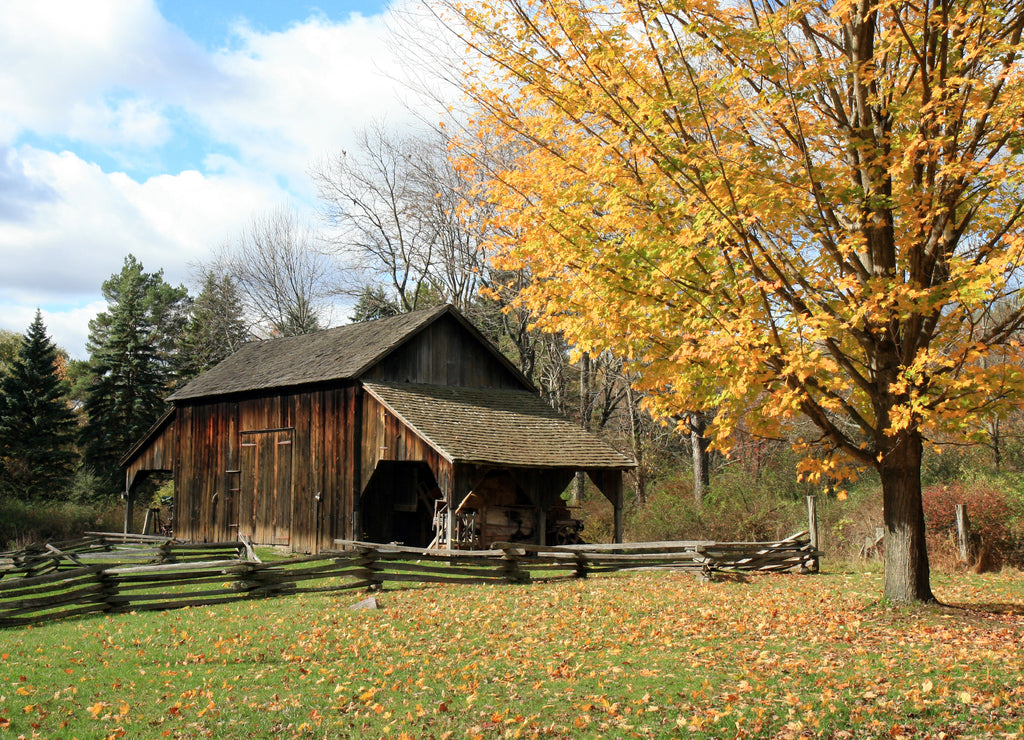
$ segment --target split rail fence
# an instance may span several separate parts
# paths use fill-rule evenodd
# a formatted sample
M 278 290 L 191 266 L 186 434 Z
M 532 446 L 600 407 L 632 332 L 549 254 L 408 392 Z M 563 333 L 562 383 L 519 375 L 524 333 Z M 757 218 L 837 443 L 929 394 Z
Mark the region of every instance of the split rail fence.
M 515 543 L 497 543 L 491 550 L 447 551 L 339 540 L 336 552 L 260 563 L 251 548 L 242 542 L 189 544 L 158 537 L 94 533 L 81 540 L 34 547 L 11 553 L 0 553 L 0 627 L 18 626 L 89 614 L 171 609 L 293 594 L 384 588 L 387 583 L 437 583 L 498 584 L 574 578 L 638 569 L 687 570 L 712 578 L 717 571 L 815 571 L 820 555 L 805 532 L 778 542 L 746 543 L 686 541 L 550 547 Z

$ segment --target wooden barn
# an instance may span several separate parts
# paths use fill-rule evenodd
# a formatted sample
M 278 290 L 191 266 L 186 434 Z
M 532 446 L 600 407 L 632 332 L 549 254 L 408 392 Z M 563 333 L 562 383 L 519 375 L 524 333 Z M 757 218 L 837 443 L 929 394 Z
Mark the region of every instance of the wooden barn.
M 258 544 L 283 545 L 298 553 L 333 549 L 336 538 L 402 543 L 413 546 L 478 547 L 500 539 L 552 544 L 570 518 L 560 496 L 578 470 L 586 473 L 614 506 L 616 540 L 621 536 L 622 475 L 634 462 L 548 408 L 529 381 L 452 306 L 442 307 L 298 336 L 250 343 L 170 396 L 173 407 L 123 458 L 129 507 L 133 506 L 137 484 L 150 472 L 172 473 L 175 482 L 174 535 L 192 541 L 222 541 L 245 537 Z

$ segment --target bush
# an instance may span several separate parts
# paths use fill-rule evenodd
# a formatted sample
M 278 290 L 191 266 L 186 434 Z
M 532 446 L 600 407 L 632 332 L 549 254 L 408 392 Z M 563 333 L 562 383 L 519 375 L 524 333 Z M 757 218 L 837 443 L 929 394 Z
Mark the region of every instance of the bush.
M 646 501 L 641 505 L 636 504 L 627 511 L 624 524 L 624 539 L 628 541 L 658 541 L 688 539 L 704 539 L 699 534 L 702 522 L 699 508 L 694 501 L 691 486 L 687 481 L 674 478 L 650 488 Z
M 850 488 L 845 499 L 818 497 L 819 546 L 828 558 L 839 560 L 853 560 L 859 557 L 866 542 L 874 544 L 877 530 L 883 526 L 882 497 L 878 482 L 871 475 Z
M 694 500 L 688 472 L 684 470 L 652 486 L 646 502 L 633 508 L 628 514 L 625 525 L 625 539 L 636 541 L 683 540 L 750 541 L 768 541 L 781 539 L 806 528 L 806 507 L 803 499 L 777 493 L 771 482 L 765 478 L 754 484 L 740 476 L 721 476 L 714 481 L 710 492 L 700 504 Z
M 5 499 L 0 502 L 0 550 L 10 550 L 19 549 L 31 543 L 55 542 L 77 538 L 85 531 L 121 531 L 121 506 L 108 504 L 104 505 L 60 502 L 29 503 L 13 499 Z
M 929 549 L 938 564 L 954 563 L 959 560 L 956 542 L 956 505 L 965 504 L 972 534 L 976 535 L 982 547 L 999 561 L 1020 564 L 1021 526 L 1020 497 L 1012 487 L 1003 482 L 986 479 L 971 481 L 955 481 L 945 484 L 928 486 L 923 492 L 924 509 L 929 541 Z

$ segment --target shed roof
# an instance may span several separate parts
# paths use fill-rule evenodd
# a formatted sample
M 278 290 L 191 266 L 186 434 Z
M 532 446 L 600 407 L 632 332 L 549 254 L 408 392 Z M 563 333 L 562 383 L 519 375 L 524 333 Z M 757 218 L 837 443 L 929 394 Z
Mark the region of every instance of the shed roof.
M 527 387 L 532 387 L 528 380 L 480 334 L 474 326 L 449 304 L 434 308 L 371 321 L 357 323 L 304 335 L 248 343 L 213 368 L 203 373 L 167 399 L 175 401 L 357 378 L 407 340 L 443 316 L 451 315 L 481 342 Z
M 491 464 L 514 467 L 596 469 L 621 469 L 635 467 L 635 463 L 593 434 L 583 430 L 554 411 L 533 392 L 515 390 L 366 382 L 363 387 L 415 432 L 451 462 Z

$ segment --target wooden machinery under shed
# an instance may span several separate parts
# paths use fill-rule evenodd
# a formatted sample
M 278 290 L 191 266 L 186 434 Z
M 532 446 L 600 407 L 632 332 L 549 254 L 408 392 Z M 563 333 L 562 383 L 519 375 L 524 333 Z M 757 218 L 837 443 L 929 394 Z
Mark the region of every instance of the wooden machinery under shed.
M 138 484 L 149 472 L 169 472 L 175 480 L 174 536 L 193 541 L 223 541 L 241 536 L 257 544 L 281 545 L 299 553 L 331 549 L 336 538 L 444 547 L 477 546 L 512 537 L 544 545 L 568 518 L 561 496 L 576 472 L 586 472 L 615 508 L 615 540 L 621 539 L 622 472 L 635 465 L 631 459 L 557 414 L 541 400 L 532 384 L 452 306 L 441 307 L 299 336 L 250 343 L 170 396 L 172 408 L 123 458 L 130 511 Z

